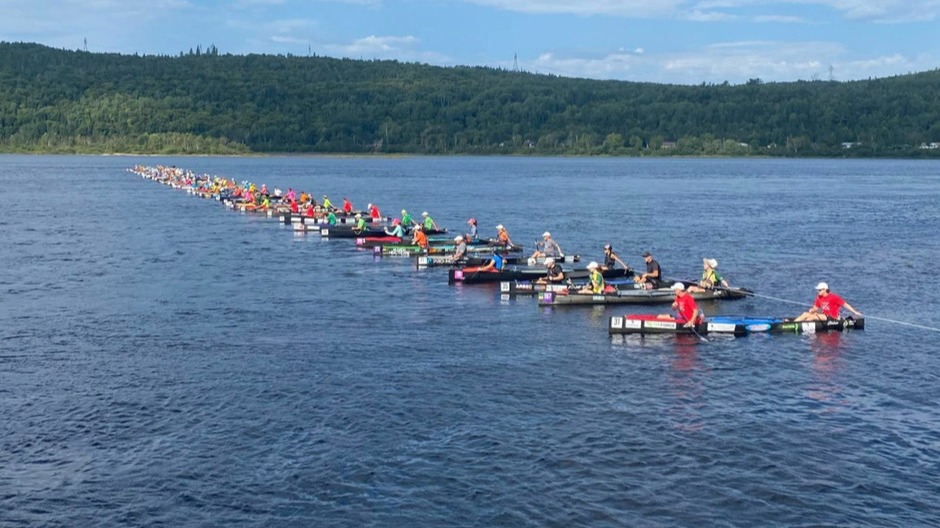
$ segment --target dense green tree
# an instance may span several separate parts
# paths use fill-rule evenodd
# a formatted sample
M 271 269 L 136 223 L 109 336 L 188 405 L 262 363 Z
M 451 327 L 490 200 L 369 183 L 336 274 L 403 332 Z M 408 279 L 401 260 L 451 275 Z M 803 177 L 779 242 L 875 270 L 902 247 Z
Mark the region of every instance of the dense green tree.
M 174 57 L 103 54 L 58 50 L 34 44 L 0 43 L 0 150 L 39 152 L 227 153 L 262 152 L 544 154 L 619 155 L 940 156 L 940 149 L 920 148 L 940 140 L 940 70 L 867 81 L 769 83 L 755 78 L 738 87 L 729 84 L 685 86 L 565 78 L 474 67 L 445 68 L 392 61 L 361 61 L 315 57 L 221 54 L 213 44 Z

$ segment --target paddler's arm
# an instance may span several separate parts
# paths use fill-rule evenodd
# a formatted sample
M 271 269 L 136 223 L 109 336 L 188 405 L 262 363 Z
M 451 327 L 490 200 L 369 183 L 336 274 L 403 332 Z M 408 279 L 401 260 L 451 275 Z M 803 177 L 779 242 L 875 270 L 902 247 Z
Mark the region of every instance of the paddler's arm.
M 858 311 L 847 302 L 845 302 L 843 306 L 854 314 L 854 315 L 858 316 L 862 316 L 862 313 Z

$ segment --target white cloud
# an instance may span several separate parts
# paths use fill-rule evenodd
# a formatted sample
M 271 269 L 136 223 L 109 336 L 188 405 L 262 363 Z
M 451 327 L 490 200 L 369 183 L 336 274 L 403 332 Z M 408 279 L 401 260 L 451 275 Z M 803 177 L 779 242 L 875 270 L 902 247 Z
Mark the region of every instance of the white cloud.
M 643 0 L 464 0 L 470 3 L 511 11 L 526 13 L 551 14 L 606 15 L 613 15 L 642 18 L 656 16 L 667 16 L 675 12 L 687 0 L 659 0 L 655 1 Z
M 450 58 L 443 54 L 431 51 L 426 51 L 419 48 L 420 40 L 416 37 L 411 35 L 401 36 L 382 36 L 370 35 L 370 36 L 358 39 L 346 44 L 329 44 L 316 46 L 316 50 L 328 55 L 352 58 L 395 60 L 406 62 L 417 62 L 441 65 L 452 65 L 456 63 Z
M 802 17 L 782 15 L 760 15 L 753 17 L 752 21 L 759 23 L 797 24 L 811 24 L 812 22 Z
M 631 18 L 677 18 L 696 21 L 709 22 L 719 20 L 729 20 L 740 15 L 733 12 L 745 7 L 777 10 L 778 6 L 793 5 L 811 5 L 827 7 L 843 14 L 846 18 L 884 22 L 899 22 L 930 21 L 940 17 L 940 0 L 699 0 L 573 0 L 462 0 L 469 3 L 523 13 L 540 14 L 610 15 Z M 759 13 L 758 17 L 774 16 Z
M 846 59 L 846 49 L 840 44 L 829 42 L 740 41 L 715 44 L 699 50 L 664 53 L 646 51 L 642 53 L 626 53 L 621 50 L 599 57 L 567 57 L 552 53 L 542 53 L 532 63 L 522 62 L 527 71 L 577 77 L 657 82 L 678 84 L 719 83 L 726 81 L 736 84 L 744 82 L 751 78 L 760 78 L 766 81 L 785 81 L 821 79 L 829 79 L 829 67 L 833 66 L 833 77 L 838 80 L 848 80 L 895 75 L 901 72 L 921 71 L 935 67 L 937 58 L 927 55 L 912 58 L 899 53 L 856 59 Z

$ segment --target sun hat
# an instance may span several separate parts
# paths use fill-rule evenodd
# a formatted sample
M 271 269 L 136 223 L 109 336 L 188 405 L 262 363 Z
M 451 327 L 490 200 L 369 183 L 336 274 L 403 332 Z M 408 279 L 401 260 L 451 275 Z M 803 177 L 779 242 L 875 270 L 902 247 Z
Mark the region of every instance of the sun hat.
M 500 224 L 496 226 L 496 229 L 499 230 L 503 230 L 504 228 L 505 227 L 501 224 Z
M 426 212 L 422 212 L 422 216 L 428 216 L 428 213 L 425 211 Z
M 473 224 L 477 222 L 476 221 L 475 218 L 470 218 L 468 221 L 469 224 Z
M 587 269 L 595 269 L 599 267 L 598 263 L 593 261 L 587 265 Z
M 670 289 L 678 291 L 683 291 L 685 290 L 685 286 L 682 282 L 677 282 L 670 287 Z
M 712 258 L 707 260 L 708 263 L 711 268 L 717 268 L 718 266 L 718 262 L 717 260 Z
M 454 238 L 454 241 L 457 242 L 463 241 L 463 236 L 458 236 Z
M 816 290 L 828 290 L 829 288 L 828 284 L 825 282 L 821 282 L 816 286 Z
M 547 231 L 542 234 L 542 237 L 551 237 L 551 233 Z

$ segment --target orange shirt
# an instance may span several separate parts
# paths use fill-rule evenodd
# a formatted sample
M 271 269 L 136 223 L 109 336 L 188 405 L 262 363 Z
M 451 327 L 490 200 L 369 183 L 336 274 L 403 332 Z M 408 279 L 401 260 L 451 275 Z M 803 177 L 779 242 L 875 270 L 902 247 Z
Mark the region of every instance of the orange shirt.
M 421 231 L 416 231 L 414 235 L 414 241 L 419 247 L 427 249 L 428 245 L 428 239 L 426 235 Z

